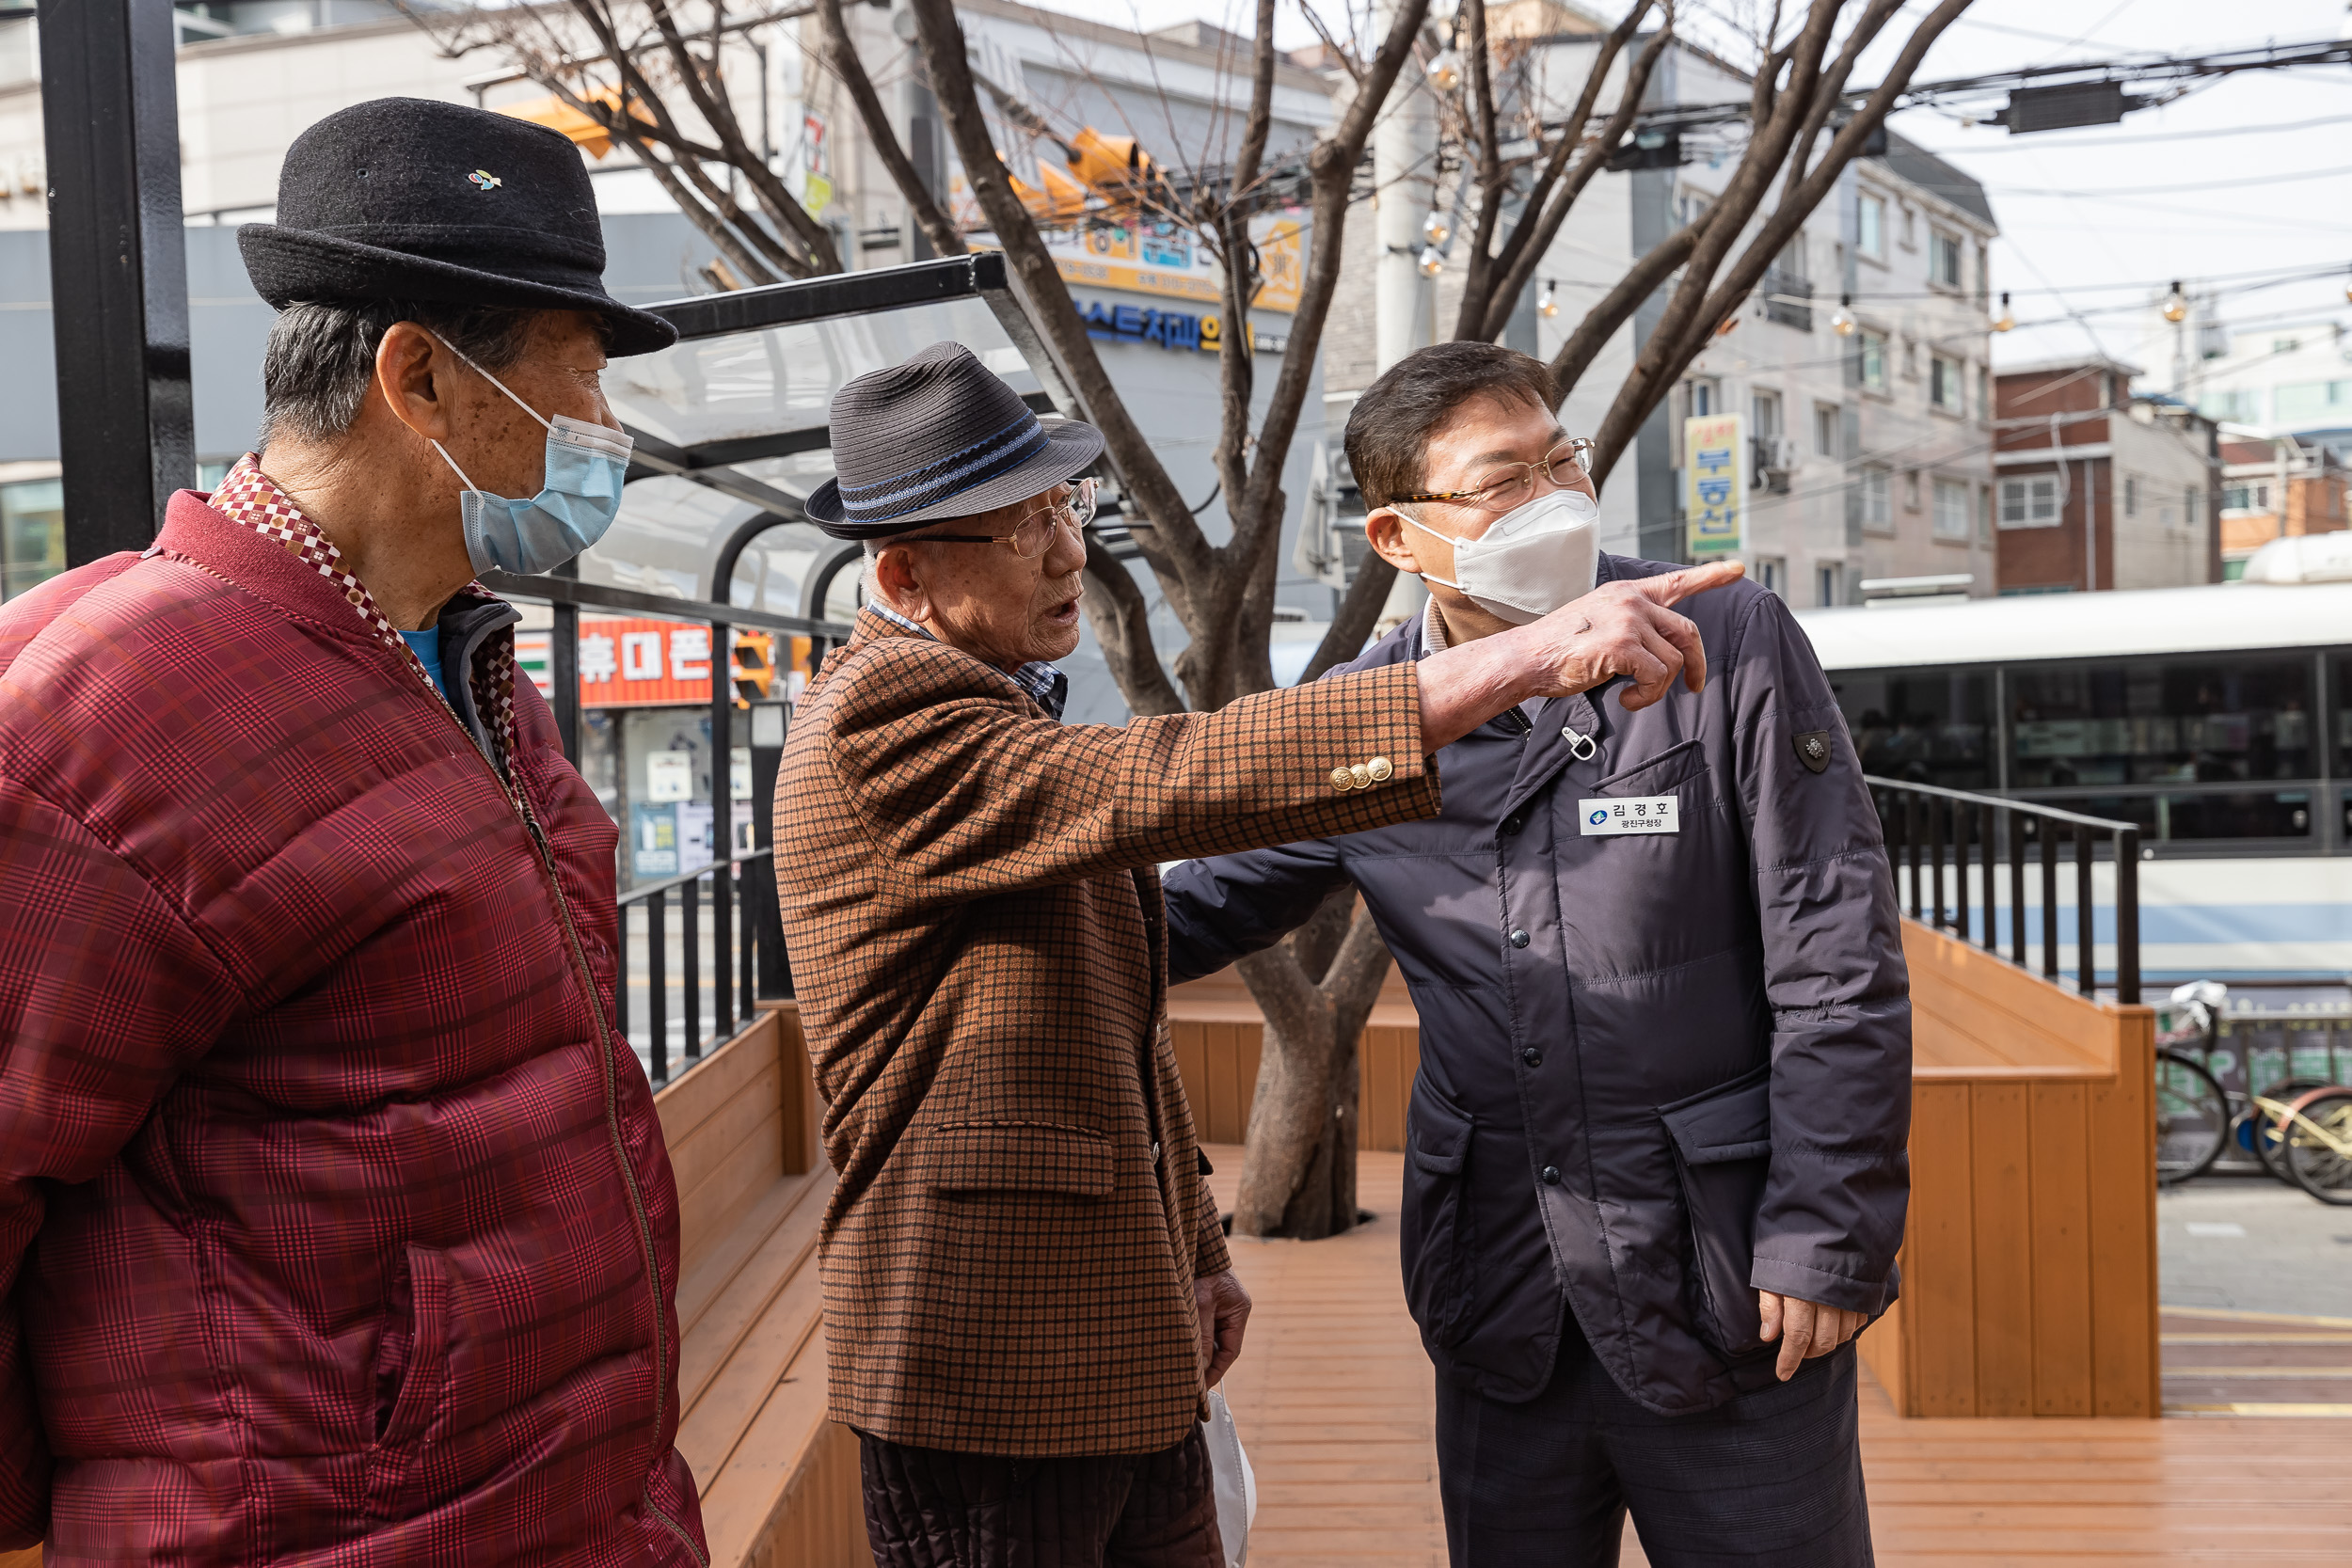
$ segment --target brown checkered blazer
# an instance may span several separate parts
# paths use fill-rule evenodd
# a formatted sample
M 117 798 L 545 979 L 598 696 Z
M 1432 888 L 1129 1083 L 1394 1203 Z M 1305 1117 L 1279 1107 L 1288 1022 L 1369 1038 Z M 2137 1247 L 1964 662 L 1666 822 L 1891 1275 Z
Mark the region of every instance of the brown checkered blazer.
M 1201 1384 L 1193 1279 L 1229 1267 L 1165 1022 L 1165 920 L 1154 862 L 1355 832 L 1437 813 L 1438 777 L 1421 752 L 1416 668 L 1406 663 L 1244 699 L 1218 712 L 1139 719 L 1124 726 L 1062 726 L 1000 672 L 946 644 L 900 630 L 868 610 L 805 693 L 785 752 L 776 801 L 782 916 L 838 1183 L 823 1224 L 823 1274 L 834 1418 L 886 1440 L 924 1447 L 1028 1457 L 1152 1451 L 1177 1443 L 1198 1418 Z

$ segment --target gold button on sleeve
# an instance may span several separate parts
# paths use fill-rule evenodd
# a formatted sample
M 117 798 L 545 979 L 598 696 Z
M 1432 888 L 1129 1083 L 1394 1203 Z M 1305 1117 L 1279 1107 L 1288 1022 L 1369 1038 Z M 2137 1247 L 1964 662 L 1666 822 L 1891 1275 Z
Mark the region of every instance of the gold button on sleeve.
M 1355 787 L 1355 778 L 1351 769 L 1344 767 L 1333 768 L 1330 775 L 1330 780 L 1335 788 L 1344 791 Z
M 1363 764 L 1356 764 L 1349 770 L 1354 786 L 1359 789 L 1370 787 L 1373 782 L 1373 776 L 1368 767 Z
M 1393 776 L 1394 769 L 1392 764 L 1383 756 L 1373 756 L 1365 767 L 1370 778 L 1373 782 L 1384 782 Z

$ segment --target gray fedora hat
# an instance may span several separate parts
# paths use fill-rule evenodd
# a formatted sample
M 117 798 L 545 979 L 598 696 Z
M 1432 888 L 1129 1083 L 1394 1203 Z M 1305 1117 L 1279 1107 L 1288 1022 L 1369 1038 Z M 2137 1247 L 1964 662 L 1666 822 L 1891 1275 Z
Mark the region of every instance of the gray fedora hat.
M 806 514 L 827 535 L 845 540 L 879 539 L 946 518 L 967 516 L 1041 494 L 1082 472 L 1102 453 L 1104 439 L 1094 427 L 1073 420 L 1041 421 L 1009 385 L 985 368 L 966 347 L 948 341 L 930 346 L 900 364 L 854 377 L 836 391 L 830 405 L 830 436 L 837 478 L 822 483 L 806 501 Z

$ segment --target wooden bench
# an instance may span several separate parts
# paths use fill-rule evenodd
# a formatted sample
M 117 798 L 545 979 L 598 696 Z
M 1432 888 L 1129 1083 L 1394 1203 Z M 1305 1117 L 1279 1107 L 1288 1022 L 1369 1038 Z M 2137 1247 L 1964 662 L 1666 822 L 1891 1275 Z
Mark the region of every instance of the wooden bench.
M 819 1219 L 834 1182 L 818 1147 L 818 1104 L 796 1007 L 785 1003 L 663 1089 L 656 1099 L 680 1196 L 682 1272 L 678 1293 L 682 1418 L 676 1441 L 696 1480 L 715 1568 L 871 1568 L 859 1500 L 857 1447 L 853 1434 L 826 1419 L 826 1363 L 816 1247 Z

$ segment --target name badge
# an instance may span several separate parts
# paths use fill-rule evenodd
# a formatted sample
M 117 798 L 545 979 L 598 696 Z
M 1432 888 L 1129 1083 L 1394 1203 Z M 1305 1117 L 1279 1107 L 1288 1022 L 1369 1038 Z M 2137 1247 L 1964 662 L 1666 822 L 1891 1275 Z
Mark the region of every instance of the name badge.
M 1606 836 L 1671 834 L 1678 832 L 1677 797 L 1672 795 L 1644 798 L 1590 798 L 1579 801 L 1581 836 Z

